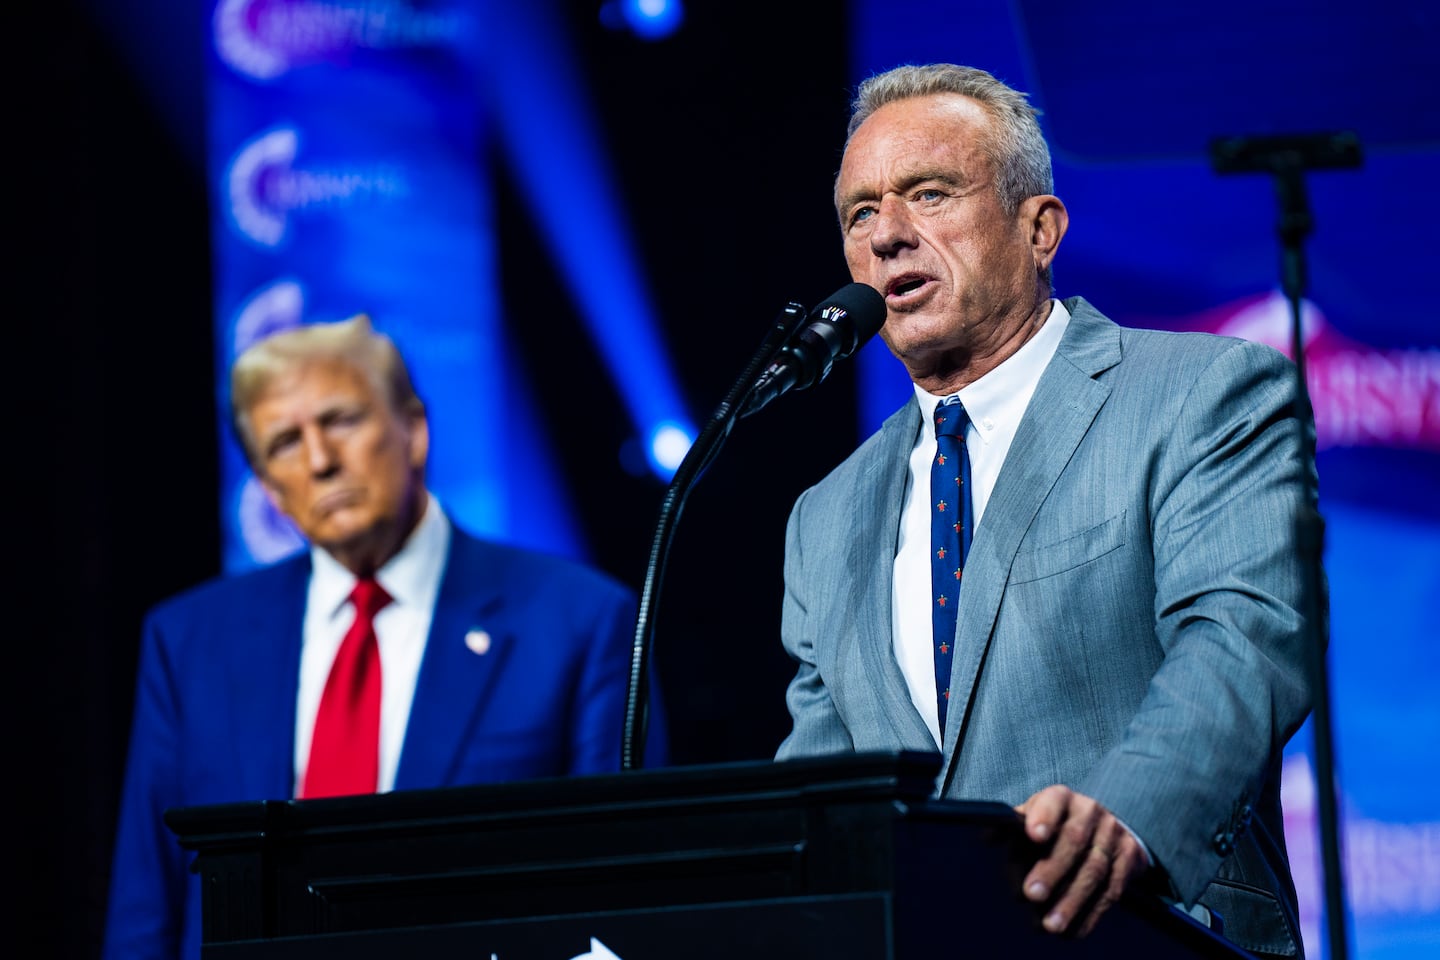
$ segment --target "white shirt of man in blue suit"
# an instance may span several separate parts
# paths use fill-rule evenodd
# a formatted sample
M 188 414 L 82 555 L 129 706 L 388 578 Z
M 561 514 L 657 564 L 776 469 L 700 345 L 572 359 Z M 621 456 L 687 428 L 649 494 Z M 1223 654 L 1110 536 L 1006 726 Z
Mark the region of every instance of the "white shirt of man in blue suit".
M 427 788 L 618 771 L 636 606 L 633 591 L 601 573 L 566 559 L 478 539 L 451 523 L 424 483 L 430 441 L 427 417 L 394 344 L 361 316 L 340 323 L 307 325 L 263 340 L 243 353 L 232 370 L 232 406 L 238 435 L 268 496 L 307 538 L 311 549 L 265 568 L 203 583 L 158 605 L 146 618 L 112 873 L 105 945 L 106 958 L 197 958 L 202 924 L 199 879 L 162 819 L 169 808 L 301 797 L 322 690 L 355 611 L 348 598 L 358 578 L 373 576 L 392 599 L 374 618 L 381 667 L 378 791 Z M 653 693 L 648 753 L 652 766 L 666 761 L 663 717 Z

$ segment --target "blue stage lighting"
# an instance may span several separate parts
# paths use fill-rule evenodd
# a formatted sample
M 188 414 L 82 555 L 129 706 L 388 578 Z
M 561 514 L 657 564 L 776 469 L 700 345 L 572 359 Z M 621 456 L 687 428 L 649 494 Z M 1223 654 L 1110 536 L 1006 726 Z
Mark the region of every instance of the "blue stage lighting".
M 682 0 L 612 0 L 602 7 L 600 16 L 603 23 L 609 27 L 628 29 L 644 40 L 660 40 L 672 35 L 680 26 L 684 17 Z
M 647 456 L 653 469 L 662 475 L 671 476 L 677 470 L 693 443 L 694 438 L 684 426 L 675 423 L 666 422 L 657 425 L 650 435 L 647 452 Z
M 664 448 L 687 447 L 694 434 L 635 251 L 625 212 L 614 189 L 608 158 L 601 150 L 593 112 L 583 96 L 584 84 L 574 69 L 563 33 L 550 27 L 542 14 L 548 4 L 534 3 L 497 7 L 496 30 L 508 40 L 494 50 L 488 63 L 497 78 L 526 77 L 526 83 L 496 82 L 490 90 L 503 145 L 521 190 L 590 334 L 594 348 L 620 393 L 651 469 L 668 480 L 684 452 L 668 468 L 655 449 L 654 439 L 669 427 L 678 430 L 684 441 L 666 441 Z M 547 65 L 537 72 L 531 64 Z

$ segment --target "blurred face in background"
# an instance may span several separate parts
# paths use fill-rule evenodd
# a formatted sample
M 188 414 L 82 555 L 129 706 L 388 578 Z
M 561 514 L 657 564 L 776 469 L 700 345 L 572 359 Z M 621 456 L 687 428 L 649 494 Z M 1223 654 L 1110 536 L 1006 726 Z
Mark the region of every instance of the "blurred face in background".
M 259 479 L 277 508 L 294 522 L 310 542 L 324 549 L 357 575 L 370 574 L 398 551 L 419 520 L 425 505 L 424 468 L 428 450 L 428 424 L 423 413 L 396 412 L 383 390 L 363 371 L 342 360 L 314 360 L 275 376 L 247 411 Z

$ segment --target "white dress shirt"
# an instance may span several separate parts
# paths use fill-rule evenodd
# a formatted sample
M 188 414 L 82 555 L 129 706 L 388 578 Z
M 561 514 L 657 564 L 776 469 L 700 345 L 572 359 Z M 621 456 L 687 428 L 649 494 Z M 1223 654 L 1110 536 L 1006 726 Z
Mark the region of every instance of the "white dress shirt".
M 909 459 L 909 474 L 902 509 L 897 551 L 893 566 L 892 627 L 894 647 L 914 705 L 924 719 L 938 747 L 943 739 L 938 723 L 931 612 L 930 527 L 929 491 L 931 466 L 937 449 L 933 418 L 936 407 L 944 399 L 915 387 L 923 424 Z M 971 494 L 975 537 L 980 532 L 983 514 L 1021 420 L 1043 372 L 1053 356 L 1071 317 L 1060 301 L 1051 300 L 1051 312 L 1039 331 L 1007 360 L 956 394 L 970 418 L 965 440 L 971 467 Z
M 924 719 L 938 747 L 943 743 L 938 723 L 931 614 L 929 478 L 937 448 L 933 412 L 943 399 L 914 387 L 922 415 L 922 427 L 909 459 L 909 474 L 903 503 L 898 546 L 893 569 L 892 624 L 895 651 L 914 705 Z M 993 370 L 956 393 L 970 418 L 965 445 L 971 464 L 971 492 L 975 537 L 980 533 L 982 516 L 1020 423 L 1033 396 L 1038 381 L 1054 355 L 1071 317 L 1062 302 L 1052 299 L 1050 315 L 1035 336 Z M 1121 820 L 1121 824 L 1139 843 L 1147 862 L 1153 862 L 1147 844 Z M 1198 906 L 1191 914 L 1208 924 L 1208 911 Z
M 451 527 L 436 498 L 427 494 L 425 510 L 417 527 L 398 553 L 376 572 L 377 581 L 394 600 L 376 614 L 375 625 L 382 670 L 378 792 L 387 792 L 393 789 L 415 689 L 451 537 Z M 312 570 L 307 594 L 300 667 L 294 761 L 296 795 L 300 797 L 319 703 L 333 662 L 355 615 L 349 596 L 358 578 L 321 548 L 311 547 Z

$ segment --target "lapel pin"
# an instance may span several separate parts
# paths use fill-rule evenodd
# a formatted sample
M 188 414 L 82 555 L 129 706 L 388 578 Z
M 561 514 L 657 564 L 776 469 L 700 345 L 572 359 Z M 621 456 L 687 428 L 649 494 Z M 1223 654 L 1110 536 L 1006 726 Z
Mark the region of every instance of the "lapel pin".
M 482 656 L 487 653 L 491 645 L 491 637 L 487 631 L 477 628 L 473 628 L 465 635 L 465 645 L 472 653 Z

